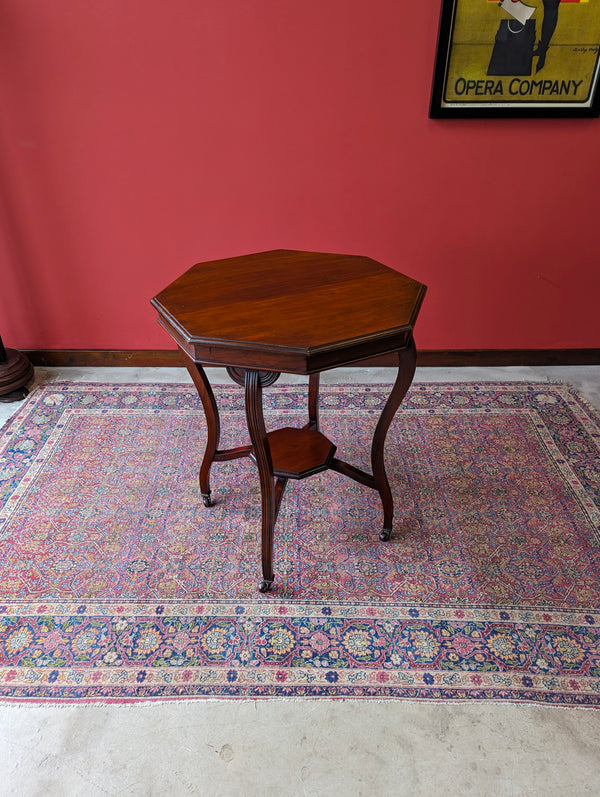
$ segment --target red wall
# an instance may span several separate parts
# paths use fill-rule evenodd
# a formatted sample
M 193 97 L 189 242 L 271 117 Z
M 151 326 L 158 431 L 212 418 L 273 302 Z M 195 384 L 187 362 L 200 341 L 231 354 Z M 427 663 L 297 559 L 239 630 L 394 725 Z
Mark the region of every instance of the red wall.
M 421 349 L 599 347 L 600 341 L 598 257 L 600 120 L 428 120 L 428 108 L 440 3 L 385 0 L 87 0 L 83 2 L 24 1 L 0 6 L 0 329 L 7 345 L 18 348 L 168 348 L 171 342 L 158 326 L 148 300 L 182 271 L 197 261 L 278 247 L 366 254 L 429 284 L 419 324 L 417 341 Z

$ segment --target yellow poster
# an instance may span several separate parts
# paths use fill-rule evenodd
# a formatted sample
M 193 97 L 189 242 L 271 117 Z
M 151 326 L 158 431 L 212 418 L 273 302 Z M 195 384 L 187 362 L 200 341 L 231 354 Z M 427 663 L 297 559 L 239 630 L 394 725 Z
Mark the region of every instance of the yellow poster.
M 462 112 L 497 111 L 496 115 L 512 110 L 508 115 L 598 115 L 597 90 L 600 42 L 600 0 L 451 0 L 444 0 L 432 101 L 432 116 L 458 115 Z

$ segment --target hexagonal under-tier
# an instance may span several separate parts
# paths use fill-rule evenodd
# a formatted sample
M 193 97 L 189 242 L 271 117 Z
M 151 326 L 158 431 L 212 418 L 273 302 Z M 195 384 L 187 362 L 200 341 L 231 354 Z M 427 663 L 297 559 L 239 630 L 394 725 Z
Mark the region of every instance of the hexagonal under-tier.
M 302 479 L 328 469 L 337 448 L 319 431 L 303 428 L 284 427 L 267 433 L 271 456 L 274 476 L 291 479 Z

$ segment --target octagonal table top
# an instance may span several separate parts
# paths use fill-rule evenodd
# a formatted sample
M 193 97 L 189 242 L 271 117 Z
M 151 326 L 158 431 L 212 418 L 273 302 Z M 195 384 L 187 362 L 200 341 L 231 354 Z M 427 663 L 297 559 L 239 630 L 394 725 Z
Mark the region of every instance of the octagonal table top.
M 154 297 L 151 302 L 159 314 L 159 321 L 187 354 L 198 363 L 308 374 L 404 348 L 409 341 L 427 286 L 372 259 L 362 256 L 282 250 L 275 250 L 196 264 Z

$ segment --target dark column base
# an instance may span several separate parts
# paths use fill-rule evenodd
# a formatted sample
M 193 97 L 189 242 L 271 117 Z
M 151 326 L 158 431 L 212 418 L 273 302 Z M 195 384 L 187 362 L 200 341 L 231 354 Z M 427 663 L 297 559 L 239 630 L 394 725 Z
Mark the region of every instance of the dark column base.
M 13 349 L 6 349 L 6 360 L 0 362 L 0 402 L 9 402 L 22 400 L 28 393 L 26 386 L 33 378 L 34 374 L 34 369 L 30 361 L 25 355 L 18 351 Z

